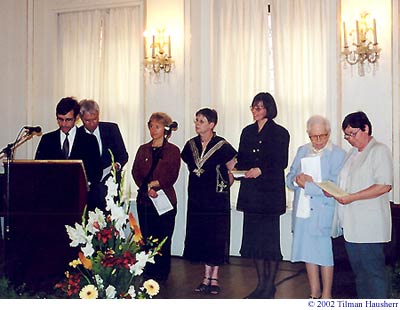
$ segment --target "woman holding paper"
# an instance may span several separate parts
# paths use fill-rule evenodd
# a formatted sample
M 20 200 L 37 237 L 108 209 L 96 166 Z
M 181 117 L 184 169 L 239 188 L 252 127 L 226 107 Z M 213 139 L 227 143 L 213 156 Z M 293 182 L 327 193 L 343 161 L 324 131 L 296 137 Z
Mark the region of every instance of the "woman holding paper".
M 190 261 L 204 263 L 204 277 L 195 291 L 202 293 L 218 294 L 220 290 L 218 280 L 219 266 L 228 262 L 230 238 L 230 214 L 231 210 L 230 197 L 230 187 L 233 182 L 233 176 L 228 172 L 234 167 L 236 151 L 224 138 L 217 136 L 214 130 L 218 119 L 217 113 L 214 109 L 204 108 L 196 112 L 195 124 L 196 136 L 187 141 L 182 151 L 182 159 L 187 165 L 189 172 L 188 195 L 187 221 L 184 257 Z
M 391 240 L 391 215 L 389 193 L 392 189 L 393 175 L 393 162 L 391 152 L 387 146 L 377 141 L 372 135 L 372 126 L 365 112 L 358 111 L 347 115 L 342 122 L 344 137 L 353 148 L 347 154 L 345 163 L 339 175 L 339 186 L 349 194 L 345 196 L 335 197 L 339 204 L 336 210 L 334 224 L 336 229 L 334 238 L 343 233 L 345 241 L 345 246 L 352 269 L 356 277 L 355 279 L 358 298 L 366 299 L 375 298 L 388 298 L 388 276 L 385 262 L 384 245 Z
M 327 119 L 318 115 L 313 115 L 307 122 L 307 132 L 311 142 L 298 148 L 297 153 L 286 178 L 287 187 L 294 191 L 292 225 L 293 237 L 291 262 L 305 262 L 310 288 L 310 298 L 332 298 L 331 293 L 334 267 L 331 233 L 335 200 L 331 197 L 327 197 L 324 193 L 314 182 L 329 181 L 336 183 L 341 168 L 345 157 L 345 151 L 330 142 L 331 127 Z M 320 282 L 320 273 L 322 280 L 322 286 Z
M 133 164 L 132 175 L 135 182 L 138 187 L 137 201 L 137 207 L 139 224 L 144 237 L 148 237 L 152 236 L 161 240 L 168 237 L 161 249 L 161 255 L 155 255 L 155 264 L 146 264 L 145 276 L 161 281 L 167 280 L 170 271 L 171 255 L 171 240 L 174 229 L 177 203 L 176 193 L 173 187 L 178 177 L 180 166 L 180 151 L 178 147 L 168 141 L 172 131 L 177 129 L 177 123 L 172 121 L 171 117 L 161 112 L 157 112 L 152 114 L 148 122 L 148 126 L 152 140 L 149 142 L 140 146 L 138 150 Z M 152 199 L 168 205 L 172 205 L 172 210 L 156 208 L 159 204 L 153 203 Z
M 258 274 L 258 283 L 256 289 L 246 297 L 248 298 L 274 298 L 275 292 L 275 279 L 282 256 L 280 245 L 280 215 L 284 214 L 286 210 L 285 181 L 284 170 L 287 166 L 288 162 L 289 132 L 273 120 L 277 115 L 277 107 L 274 99 L 271 94 L 262 92 L 255 96 L 250 107 L 254 122 L 243 129 L 240 138 L 236 169 L 246 171 L 244 177 L 240 179 L 240 187 L 237 204 L 237 209 L 244 212 L 242 245 L 240 251 L 242 257 L 253 259 Z

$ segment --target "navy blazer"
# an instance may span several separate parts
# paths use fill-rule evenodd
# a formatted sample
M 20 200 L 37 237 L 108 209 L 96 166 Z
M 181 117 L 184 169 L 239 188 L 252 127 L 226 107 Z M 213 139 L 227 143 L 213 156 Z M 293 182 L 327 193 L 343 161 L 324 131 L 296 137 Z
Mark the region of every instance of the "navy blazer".
M 102 172 L 100 154 L 98 144 L 96 138 L 84 132 L 77 131 L 72 146 L 69 159 L 81 159 L 83 162 L 89 183 L 97 183 L 101 180 Z M 35 159 L 40 160 L 61 160 L 65 159 L 61 148 L 60 135 L 60 129 L 44 134 L 41 138 L 36 152 Z
M 102 156 L 101 154 L 102 167 L 103 169 L 111 165 L 112 162 L 110 153 L 108 150 L 112 151 L 114 157 L 114 161 L 120 164 L 122 169 L 127 162 L 129 157 L 121 134 L 118 126 L 116 123 L 106 122 L 99 122 L 99 128 L 102 145 Z M 82 132 L 86 132 L 84 126 L 78 127 L 78 131 Z
M 237 159 L 238 161 L 236 166 L 237 170 L 246 170 L 257 167 L 261 169 L 262 173 L 258 178 L 241 178 L 237 204 L 237 209 L 241 211 L 271 215 L 280 215 L 286 212 L 286 191 L 284 171 L 288 164 L 288 155 L 290 135 L 288 131 L 283 127 L 277 124 L 272 120 L 268 120 L 259 133 L 257 121 L 249 125 L 243 129 L 241 134 Z

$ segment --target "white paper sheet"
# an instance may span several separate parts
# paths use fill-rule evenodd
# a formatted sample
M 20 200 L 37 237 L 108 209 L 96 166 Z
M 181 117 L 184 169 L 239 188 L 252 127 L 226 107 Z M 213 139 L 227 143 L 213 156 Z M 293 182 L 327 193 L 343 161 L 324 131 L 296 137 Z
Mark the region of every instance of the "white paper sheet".
M 111 165 L 103 169 L 103 173 L 101 181 L 104 181 L 107 176 L 111 173 L 112 166 Z
M 321 182 L 321 164 L 319 155 L 312 157 L 306 157 L 301 159 L 301 169 L 302 173 L 309 175 L 313 178 L 314 182 Z M 299 200 L 297 208 L 296 217 L 303 218 L 308 218 L 310 215 L 310 197 L 305 194 L 304 189 L 301 189 L 299 197 Z
M 324 182 L 316 182 L 316 186 L 317 185 L 322 189 L 327 192 L 331 195 L 335 197 L 341 197 L 349 195 L 349 194 L 332 182 L 330 181 L 326 181 Z
M 246 172 L 248 171 L 246 170 L 233 170 L 229 172 L 233 173 L 232 174 L 234 178 L 239 178 L 244 177 Z
M 150 197 L 159 215 L 161 215 L 173 209 L 173 207 L 170 201 L 167 196 L 163 190 L 158 190 L 160 191 L 157 191 L 158 196 L 155 198 Z

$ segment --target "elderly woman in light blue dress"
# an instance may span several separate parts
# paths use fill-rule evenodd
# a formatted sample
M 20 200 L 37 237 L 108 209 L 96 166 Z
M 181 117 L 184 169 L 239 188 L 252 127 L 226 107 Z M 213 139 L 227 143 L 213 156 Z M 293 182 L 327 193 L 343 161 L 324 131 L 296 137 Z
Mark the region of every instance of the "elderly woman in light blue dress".
M 337 178 L 345 158 L 345 151 L 330 142 L 331 129 L 329 121 L 320 115 L 314 115 L 307 122 L 307 132 L 311 142 L 299 147 L 286 179 L 287 188 L 294 190 L 292 225 L 293 232 L 292 255 L 291 262 L 305 262 L 310 288 L 310 298 L 331 298 L 334 265 L 331 234 L 331 230 L 334 213 L 335 200 L 331 197 L 327 197 L 314 182 L 329 181 L 337 183 Z M 320 282 L 320 273 L 322 280 L 322 286 Z

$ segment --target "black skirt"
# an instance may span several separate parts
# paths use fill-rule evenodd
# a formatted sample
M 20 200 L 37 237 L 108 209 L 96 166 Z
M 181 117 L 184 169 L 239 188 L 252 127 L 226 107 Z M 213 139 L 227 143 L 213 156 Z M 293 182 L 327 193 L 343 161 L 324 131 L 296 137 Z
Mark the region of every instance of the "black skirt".
M 280 216 L 273 216 L 261 214 L 254 214 L 245 212 L 244 215 L 243 232 L 242 243 L 240 252 L 241 256 L 246 258 L 261 259 L 277 261 L 281 261 L 283 259 L 280 246 Z

